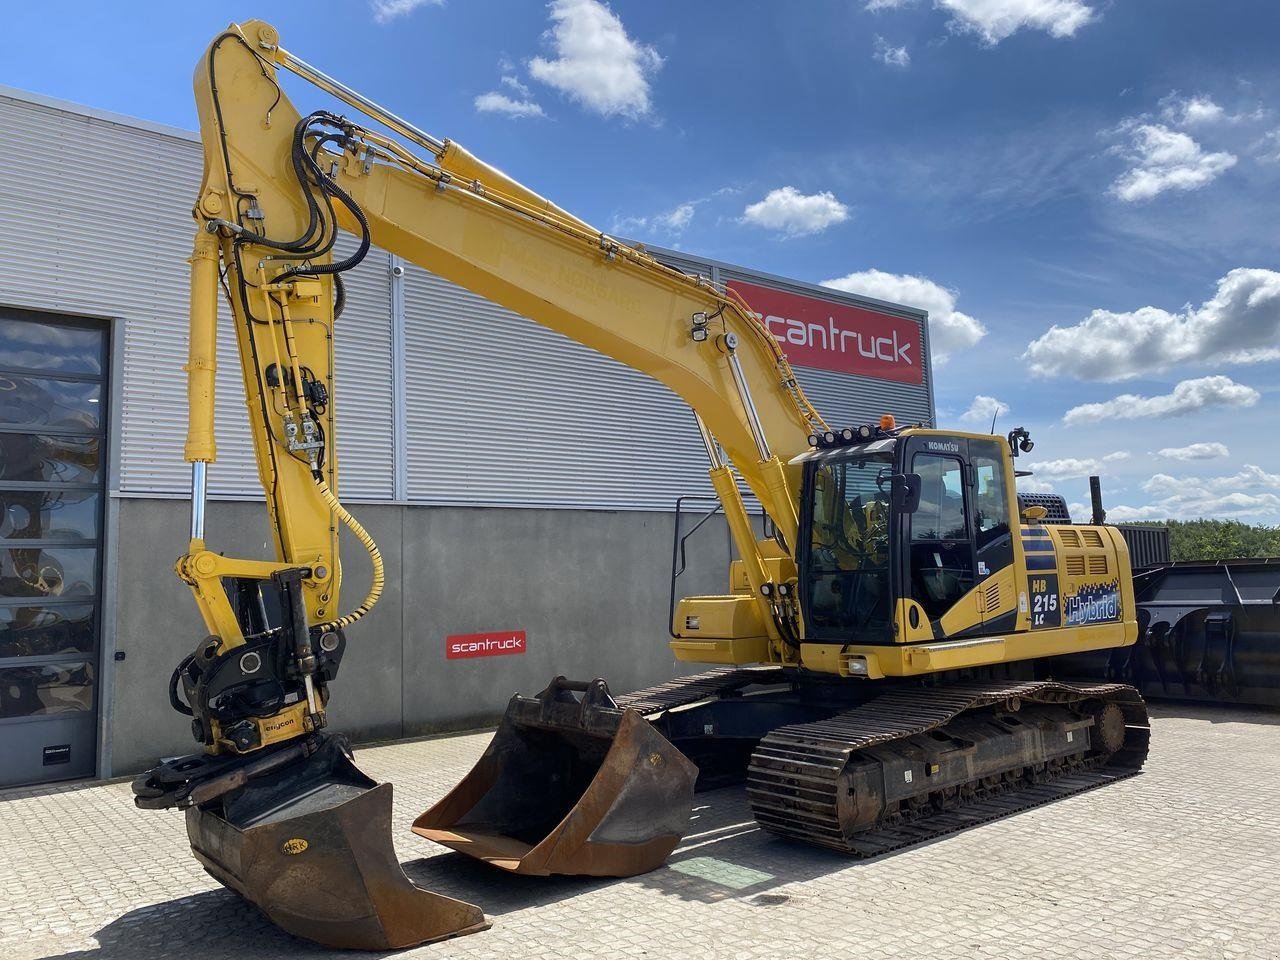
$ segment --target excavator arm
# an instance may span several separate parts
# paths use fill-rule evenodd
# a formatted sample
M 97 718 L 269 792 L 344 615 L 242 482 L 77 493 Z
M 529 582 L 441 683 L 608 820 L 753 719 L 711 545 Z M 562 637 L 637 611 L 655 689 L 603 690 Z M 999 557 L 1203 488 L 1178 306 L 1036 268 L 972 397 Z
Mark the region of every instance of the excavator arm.
M 806 399 L 777 343 L 742 299 L 704 279 L 682 274 L 572 216 L 450 142 L 428 136 L 283 50 L 273 26 L 254 21 L 231 28 L 213 43 L 194 77 L 205 155 L 205 174 L 195 209 L 198 227 L 193 258 L 189 376 L 190 430 L 185 456 L 193 465 L 194 517 L 201 518 L 205 464 L 214 461 L 213 390 L 219 271 L 232 307 L 259 475 L 268 499 L 280 570 L 306 569 L 301 585 L 308 622 L 340 629 L 355 621 L 376 599 L 376 590 L 350 615 L 337 614 L 341 569 L 336 554 L 336 527 L 344 522 L 372 552 L 377 549 L 336 500 L 335 410 L 358 385 L 333 383 L 333 342 L 342 327 L 340 277 L 374 244 L 657 379 L 691 405 L 706 445 L 714 488 L 721 498 L 754 595 L 770 577 L 765 558 L 786 559 L 796 541 L 800 471 L 786 462 L 827 426 Z M 194 521 L 192 545 L 178 570 L 193 587 L 210 631 L 232 646 L 240 639 L 221 582 L 238 573 L 260 577 L 268 568 L 223 559 L 205 549 L 202 526 Z M 280 67 L 311 81 L 370 116 L 389 132 L 380 132 L 324 111 L 301 117 L 281 90 Z M 735 480 L 735 470 L 765 507 L 786 546 L 760 541 L 752 529 Z M 335 261 L 332 243 L 339 227 L 361 239 L 354 255 Z M 374 551 L 375 587 L 381 582 L 381 563 Z M 779 630 L 769 617 L 762 618 L 776 641 Z M 426 160 L 409 150 L 402 139 L 427 153 Z

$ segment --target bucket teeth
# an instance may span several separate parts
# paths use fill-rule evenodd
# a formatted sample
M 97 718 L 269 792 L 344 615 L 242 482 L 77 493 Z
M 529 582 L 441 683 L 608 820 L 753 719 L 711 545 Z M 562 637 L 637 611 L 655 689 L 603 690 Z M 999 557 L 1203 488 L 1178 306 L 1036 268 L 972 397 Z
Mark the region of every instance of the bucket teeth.
M 677 845 L 688 826 L 697 768 L 636 711 L 617 707 L 602 679 L 579 684 L 560 677 L 533 699 L 514 696 L 491 743 L 474 768 L 452 792 L 414 821 L 414 833 L 511 872 L 538 875 L 632 876 L 657 868 Z

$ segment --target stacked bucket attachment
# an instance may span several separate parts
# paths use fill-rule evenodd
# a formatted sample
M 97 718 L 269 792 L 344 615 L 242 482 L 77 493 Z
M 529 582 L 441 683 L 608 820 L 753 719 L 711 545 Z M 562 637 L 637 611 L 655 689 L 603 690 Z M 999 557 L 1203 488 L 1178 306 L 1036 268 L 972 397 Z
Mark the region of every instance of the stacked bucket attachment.
M 357 769 L 342 737 L 320 735 L 246 757 L 188 757 L 160 765 L 135 781 L 134 790 L 139 807 L 184 806 L 191 849 L 212 877 L 258 906 L 272 922 L 290 933 L 333 948 L 376 950 L 398 949 L 484 930 L 490 926 L 479 907 L 419 888 L 403 872 L 391 842 L 392 785 L 375 782 Z
M 417 834 L 508 871 L 521 874 L 628 877 L 656 869 L 675 848 L 689 825 L 697 768 L 634 709 L 619 707 L 604 681 L 575 682 L 559 677 L 534 698 L 514 696 L 491 743 L 472 771 L 445 798 L 418 817 L 412 828 Z
M 1280 558 L 1171 563 L 1144 569 L 1134 576 L 1140 633 L 1137 644 L 1129 647 L 1075 654 L 1057 659 L 1053 667 L 1059 675 L 1129 683 L 1149 698 L 1280 707 Z

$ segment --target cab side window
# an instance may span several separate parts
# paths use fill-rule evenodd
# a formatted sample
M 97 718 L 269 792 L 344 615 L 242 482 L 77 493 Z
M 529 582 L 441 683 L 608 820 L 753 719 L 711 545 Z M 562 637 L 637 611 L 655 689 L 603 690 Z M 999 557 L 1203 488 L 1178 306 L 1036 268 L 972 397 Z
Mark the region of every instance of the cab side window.
M 1006 496 L 1005 481 L 1002 464 L 998 457 L 993 458 L 975 453 L 972 457 L 976 480 L 975 505 L 976 540 L 978 549 L 982 549 L 1010 532 L 1008 502 Z
M 912 517 L 912 540 L 947 540 L 968 538 L 966 515 L 964 503 L 963 465 L 958 458 L 931 454 L 917 454 L 914 460 L 914 471 L 921 476 L 921 497 L 919 509 Z
M 941 617 L 975 585 L 973 538 L 968 519 L 964 465 L 958 457 L 918 452 L 913 458 L 912 471 L 921 477 L 921 495 L 919 509 L 911 515 L 910 570 L 912 595 L 932 620 Z

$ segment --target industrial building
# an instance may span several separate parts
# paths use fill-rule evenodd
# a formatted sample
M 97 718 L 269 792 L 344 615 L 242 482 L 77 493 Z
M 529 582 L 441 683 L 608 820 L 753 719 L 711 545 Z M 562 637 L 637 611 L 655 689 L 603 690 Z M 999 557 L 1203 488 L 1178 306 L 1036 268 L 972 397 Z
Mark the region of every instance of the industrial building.
M 620 691 L 659 682 L 677 670 L 666 644 L 675 499 L 709 492 L 704 451 L 689 409 L 665 388 L 632 370 L 377 249 L 352 274 L 337 340 L 340 494 L 378 541 L 389 571 L 387 590 L 374 612 L 354 629 L 330 710 L 331 725 L 359 742 L 476 726 L 497 716 L 514 690 L 535 691 L 555 674 L 606 678 Z M 165 691 L 172 669 L 204 633 L 197 611 L 171 566 L 186 547 L 189 471 L 184 461 L 187 267 L 202 152 L 195 134 L 0 87 L 0 635 L 0 785 L 131 773 L 162 757 L 195 750 L 185 720 L 170 708 Z M 786 350 L 810 399 L 829 422 L 844 427 L 892 413 L 903 423 L 935 420 L 924 313 L 673 251 L 650 251 L 673 266 L 737 287 Z M 268 526 L 243 417 L 243 394 L 229 319 L 219 343 L 218 460 L 210 469 L 210 548 L 245 557 L 269 557 Z M 723 590 L 728 542 L 713 530 L 697 542 L 680 593 Z M 358 547 L 347 551 L 347 589 L 358 596 L 367 567 Z

